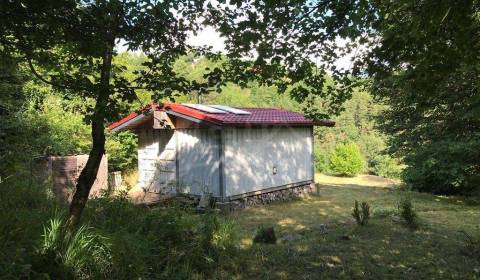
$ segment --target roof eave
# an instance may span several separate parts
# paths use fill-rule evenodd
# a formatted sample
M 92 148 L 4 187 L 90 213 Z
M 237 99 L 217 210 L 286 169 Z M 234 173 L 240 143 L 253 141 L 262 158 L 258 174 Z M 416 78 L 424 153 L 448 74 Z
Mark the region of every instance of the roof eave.
M 144 120 L 145 118 L 149 118 L 151 114 L 154 111 L 151 109 L 138 113 L 133 113 L 124 118 L 117 122 L 113 123 L 112 124 L 108 126 L 108 128 L 111 133 L 115 133 L 117 132 L 135 125 L 135 124 L 140 122 Z

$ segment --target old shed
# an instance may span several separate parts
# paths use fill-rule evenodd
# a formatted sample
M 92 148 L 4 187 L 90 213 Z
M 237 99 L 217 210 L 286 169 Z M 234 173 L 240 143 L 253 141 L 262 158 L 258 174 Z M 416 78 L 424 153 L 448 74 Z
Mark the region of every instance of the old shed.
M 333 126 L 334 122 L 327 120 L 315 121 L 305 118 L 302 114 L 274 108 L 245 108 L 239 109 L 218 105 L 182 104 L 167 103 L 159 105 L 153 103 L 142 110 L 131 114 L 109 126 L 112 133 L 127 129 L 135 131 L 139 141 L 138 157 L 139 185 L 149 192 L 182 193 L 197 195 L 208 193 L 220 200 L 225 201 L 247 196 L 278 192 L 297 187 L 310 186 L 314 180 L 313 155 L 313 125 Z

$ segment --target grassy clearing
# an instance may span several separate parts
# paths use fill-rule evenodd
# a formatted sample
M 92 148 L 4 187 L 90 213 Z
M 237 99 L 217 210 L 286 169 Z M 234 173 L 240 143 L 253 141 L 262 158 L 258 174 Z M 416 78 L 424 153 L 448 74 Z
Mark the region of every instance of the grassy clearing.
M 373 176 L 361 176 L 353 178 L 340 178 L 318 175 L 316 179 L 319 184 L 319 195 L 310 198 L 258 208 L 254 208 L 232 214 L 232 218 L 237 222 L 241 240 L 241 250 L 232 261 L 223 262 L 222 271 L 226 278 L 237 279 L 421 279 L 480 279 L 480 257 L 466 253 L 465 235 L 459 231 L 465 231 L 475 235 L 479 235 L 480 207 L 478 201 L 455 197 L 447 197 L 416 193 L 411 195 L 413 203 L 421 224 L 419 230 L 413 231 L 405 227 L 398 219 L 391 215 L 396 211 L 397 203 L 405 193 L 394 186 L 396 182 Z M 278 237 L 295 234 L 298 239 L 274 245 L 252 244 L 254 231 L 261 225 L 274 225 Z M 355 200 L 368 202 L 371 206 L 373 215 L 368 225 L 364 227 L 357 226 L 351 216 L 351 211 Z

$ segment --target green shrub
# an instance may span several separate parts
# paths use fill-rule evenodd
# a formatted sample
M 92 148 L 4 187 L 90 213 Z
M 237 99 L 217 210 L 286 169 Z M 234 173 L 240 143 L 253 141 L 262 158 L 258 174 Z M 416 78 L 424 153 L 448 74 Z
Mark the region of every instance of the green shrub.
M 61 206 L 53 200 L 49 199 L 43 186 L 35 185 L 29 185 L 28 181 L 23 181 L 16 177 L 15 180 L 8 180 L 0 184 L 0 279 L 28 279 L 33 277 L 32 273 L 32 262 L 35 255 L 35 249 L 41 237 L 42 229 L 42 225 L 52 217 L 53 209 Z
M 258 228 L 258 229 L 253 240 L 254 243 L 258 243 L 275 244 L 277 240 L 274 229 L 273 227 L 266 227 L 262 226 Z
M 218 224 L 217 228 L 215 229 L 214 234 L 212 239 L 212 243 L 217 249 L 226 251 L 234 249 L 236 247 L 237 235 L 236 224 L 232 221 L 224 221 Z
M 355 200 L 355 202 L 354 207 L 352 211 L 352 215 L 356 221 L 358 225 L 363 226 L 367 225 L 370 217 L 370 207 L 368 203 L 366 202 L 362 202 L 360 208 L 357 200 Z
M 402 169 L 399 163 L 394 159 L 387 155 L 377 155 L 372 160 L 371 159 L 369 163 L 371 166 L 370 170 L 373 174 L 387 178 L 399 178 L 401 173 Z
M 85 217 L 103 231 L 113 236 L 112 241 L 114 268 L 112 275 L 118 279 L 129 279 L 143 277 L 159 279 L 191 279 L 193 274 L 203 278 L 211 278 L 216 269 L 217 263 L 225 256 L 231 255 L 237 242 L 233 222 L 209 212 L 203 215 L 194 214 L 193 209 L 183 209 L 175 206 L 149 209 L 133 205 L 124 197 L 105 197 L 91 201 Z
M 413 204 L 410 197 L 408 195 L 404 195 L 399 202 L 398 207 L 398 211 L 400 216 L 408 227 L 412 229 L 414 229 L 418 228 L 419 224 L 418 223 L 418 217 L 415 210 L 414 209 Z
M 357 145 L 353 143 L 347 143 L 343 144 L 337 144 L 334 150 L 330 156 L 330 166 L 331 170 L 338 174 L 342 175 L 351 176 L 358 174 L 364 170 L 364 160 Z
M 137 164 L 137 156 L 138 142 L 137 138 L 135 134 L 129 131 L 124 131 L 114 134 L 109 134 L 106 143 L 106 149 L 108 156 L 109 171 L 123 171 L 135 168 Z
M 91 146 L 91 138 L 89 126 L 84 121 L 83 115 L 73 108 L 69 108 L 68 104 L 59 95 L 51 93 L 50 90 L 43 89 L 45 93 L 32 82 L 30 82 L 24 87 L 24 91 L 29 88 L 30 93 L 24 95 L 28 97 L 22 103 L 9 109 L 5 116 L 2 115 L 2 120 L 0 124 L 0 129 L 2 136 L 0 140 L 0 153 L 2 161 L 0 163 L 0 176 L 8 176 L 14 173 L 21 171 L 21 168 L 28 168 L 28 164 L 33 157 L 46 154 L 57 155 L 84 153 L 88 152 Z M 2 89 L 0 89 L 0 95 L 2 95 Z
M 421 147 L 415 148 L 412 152 L 405 155 L 404 159 L 406 166 L 401 175 L 404 182 L 413 189 L 425 192 L 450 195 L 455 194 L 465 194 L 469 195 L 480 190 L 480 171 L 478 164 L 480 141 L 479 133 L 476 135 L 472 133 L 467 137 L 463 137 L 448 135 L 448 138 L 442 140 L 438 139 L 433 140 L 427 143 L 423 143 Z

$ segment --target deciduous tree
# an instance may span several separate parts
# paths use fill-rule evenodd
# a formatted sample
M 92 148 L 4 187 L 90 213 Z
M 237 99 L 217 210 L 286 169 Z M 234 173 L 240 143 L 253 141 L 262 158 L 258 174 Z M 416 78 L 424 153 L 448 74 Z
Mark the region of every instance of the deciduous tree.
M 41 1 L 28 0 L 24 1 L 2 1 L 0 5 L 0 40 L 2 51 L 15 55 L 24 61 L 36 78 L 64 92 L 66 96 L 79 96 L 86 100 L 93 100 L 86 117 L 91 126 L 92 146 L 88 160 L 78 179 L 76 190 L 71 203 L 69 223 L 74 226 L 78 223 L 97 173 L 100 161 L 105 151 L 105 122 L 117 118 L 120 113 L 117 106 L 120 100 L 130 101 L 136 99 L 135 90 L 142 88 L 151 90 L 156 95 L 156 99 L 167 98 L 175 91 L 180 92 L 187 91 L 190 85 L 183 79 L 177 77 L 172 69 L 172 64 L 178 56 L 185 54 L 190 48 L 186 42 L 187 35 L 197 30 L 199 24 L 197 19 L 203 9 L 203 1 L 188 0 L 182 1 L 122 1 L 118 0 L 107 1 L 53 0 Z M 116 53 L 114 46 L 120 42 L 133 50 L 142 50 L 148 58 L 145 70 L 136 72 L 137 77 L 133 81 L 129 81 L 120 74 L 126 69 L 111 62 Z

